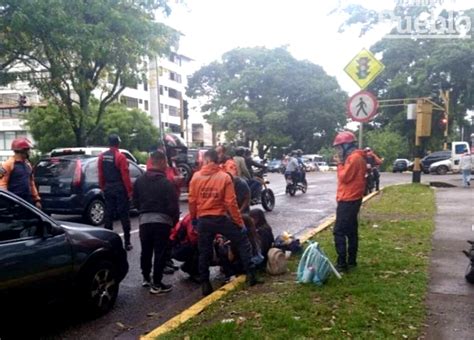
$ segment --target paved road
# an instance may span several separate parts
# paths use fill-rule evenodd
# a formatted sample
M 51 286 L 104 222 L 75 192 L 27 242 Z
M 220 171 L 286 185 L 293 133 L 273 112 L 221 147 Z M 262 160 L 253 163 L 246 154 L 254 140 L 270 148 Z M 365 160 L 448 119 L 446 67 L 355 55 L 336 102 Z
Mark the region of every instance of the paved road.
M 174 288 L 171 293 L 161 296 L 154 296 L 149 294 L 148 290 L 141 287 L 141 276 L 139 268 L 140 244 L 139 246 L 137 218 L 135 216 L 132 220 L 132 243 L 134 248 L 129 254 L 130 271 L 122 283 L 115 308 L 108 314 L 97 320 L 85 321 L 71 315 L 70 311 L 58 311 L 54 317 L 54 322 L 44 323 L 44 329 L 38 330 L 41 336 L 48 338 L 89 339 L 136 339 L 142 334 L 153 329 L 200 299 L 200 286 L 187 280 L 187 275 L 179 271 L 171 276 L 165 276 L 164 281 L 173 284 Z M 281 174 L 269 174 L 270 186 L 276 195 L 276 206 L 273 212 L 266 215 L 276 235 L 286 231 L 297 234 L 318 224 L 330 215 L 334 213 L 336 205 L 335 201 L 336 179 L 335 172 L 307 174 L 309 188 L 306 194 L 299 192 L 293 198 L 285 194 L 285 183 Z M 411 173 L 402 174 L 382 174 L 382 185 L 407 182 L 411 182 Z M 187 211 L 186 203 L 182 202 L 181 211 Z M 121 226 L 117 224 L 113 227 L 120 232 Z M 431 176 L 424 176 L 423 181 L 430 180 Z M 434 176 L 439 181 L 442 176 Z

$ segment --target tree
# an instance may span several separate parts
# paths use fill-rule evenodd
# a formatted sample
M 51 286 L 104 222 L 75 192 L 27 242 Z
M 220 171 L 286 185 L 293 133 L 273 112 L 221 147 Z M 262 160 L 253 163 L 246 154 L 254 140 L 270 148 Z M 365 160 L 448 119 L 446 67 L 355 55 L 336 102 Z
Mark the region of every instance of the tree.
M 368 147 L 369 145 L 379 157 L 384 158 L 384 161 L 381 167 L 383 171 L 384 170 L 391 166 L 396 158 L 408 158 L 409 151 L 407 139 L 393 131 L 379 129 L 377 130 L 373 130 L 366 133 L 365 137 Z
M 0 0 L 0 72 L 3 79 L 11 80 L 4 75 L 15 72 L 18 77 L 28 80 L 32 86 L 38 89 L 43 96 L 56 103 L 63 118 L 75 136 L 74 143 L 79 146 L 87 144 L 100 125 L 107 106 L 114 102 L 126 86 L 136 83 L 142 77 L 140 73 L 144 67 L 144 57 L 167 53 L 178 40 L 178 33 L 165 25 L 154 21 L 154 13 L 159 10 L 169 13 L 169 8 L 166 0 L 8 0 Z M 98 106 L 90 107 L 93 90 L 101 90 Z
M 307 61 L 298 61 L 284 48 L 269 49 L 257 47 L 253 48 L 234 49 L 224 54 L 221 61 L 216 61 L 200 69 L 189 80 L 188 95 L 194 98 L 199 97 L 208 100 L 202 107 L 202 112 L 209 112 L 208 121 L 217 129 L 225 132 L 229 140 L 250 145 L 257 144 L 259 156 L 263 158 L 266 152 L 272 147 L 288 147 L 308 149 L 323 143 L 333 137 L 336 130 L 345 124 L 344 104 L 347 96 L 340 88 L 335 79 L 327 75 L 322 68 Z
M 157 144 L 159 137 L 158 129 L 154 126 L 150 117 L 144 112 L 137 109 L 129 110 L 123 105 L 116 103 L 107 107 L 104 117 L 95 132 L 90 138 L 90 145 L 96 145 L 103 146 L 108 144 L 107 136 L 113 133 L 119 134 L 122 140 L 121 147 L 125 148 L 132 151 L 148 151 Z M 69 127 L 67 122 L 63 119 L 64 113 L 62 113 L 60 107 L 54 104 L 51 104 L 43 108 L 36 108 L 26 115 L 26 123 L 36 143 L 36 147 L 42 152 L 47 152 L 56 147 L 71 147 L 76 145 L 73 132 Z M 93 100 L 90 105 L 92 109 L 96 110 L 99 103 Z M 84 123 L 87 128 L 94 123 L 91 120 Z

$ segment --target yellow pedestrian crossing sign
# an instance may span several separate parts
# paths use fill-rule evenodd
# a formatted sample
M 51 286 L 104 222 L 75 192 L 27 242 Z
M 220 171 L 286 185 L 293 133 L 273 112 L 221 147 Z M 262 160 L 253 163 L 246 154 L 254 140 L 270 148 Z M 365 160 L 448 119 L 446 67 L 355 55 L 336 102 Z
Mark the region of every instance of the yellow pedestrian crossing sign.
M 365 89 L 384 69 L 384 65 L 378 60 L 375 57 L 369 50 L 363 49 L 354 57 L 344 69 L 344 70 L 357 84 L 361 89 Z

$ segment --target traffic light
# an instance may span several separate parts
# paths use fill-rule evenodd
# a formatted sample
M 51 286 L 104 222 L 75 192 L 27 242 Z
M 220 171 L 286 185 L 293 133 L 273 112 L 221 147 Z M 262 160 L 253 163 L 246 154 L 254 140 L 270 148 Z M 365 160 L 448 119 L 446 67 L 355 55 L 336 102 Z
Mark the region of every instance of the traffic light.
M 368 57 L 362 57 L 357 60 L 358 66 L 357 65 L 358 72 L 357 70 L 357 75 L 359 79 L 363 79 L 367 78 L 370 72 L 369 71 L 369 61 L 370 61 Z
M 20 111 L 24 111 L 25 109 L 26 103 L 27 105 L 27 97 L 24 95 L 20 95 L 19 97 L 18 104 L 19 102 Z
M 183 102 L 183 119 L 186 120 L 189 118 L 188 111 L 188 103 L 185 99 Z
M 446 126 L 448 122 L 448 119 L 446 113 L 443 113 L 443 115 L 440 123 L 441 123 L 442 126 Z

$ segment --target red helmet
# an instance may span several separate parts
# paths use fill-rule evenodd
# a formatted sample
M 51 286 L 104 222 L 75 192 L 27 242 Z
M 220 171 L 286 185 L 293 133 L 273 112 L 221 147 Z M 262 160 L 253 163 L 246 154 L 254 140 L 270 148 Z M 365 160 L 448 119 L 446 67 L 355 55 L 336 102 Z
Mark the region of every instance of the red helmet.
M 333 145 L 334 146 L 340 145 L 343 144 L 352 143 L 356 141 L 356 139 L 355 135 L 351 132 L 347 131 L 343 131 L 343 132 L 338 133 L 334 140 Z
M 33 148 L 33 146 L 31 142 L 28 138 L 24 137 L 19 137 L 21 138 L 17 138 L 12 141 L 11 148 L 13 151 L 17 151 L 26 150 Z

